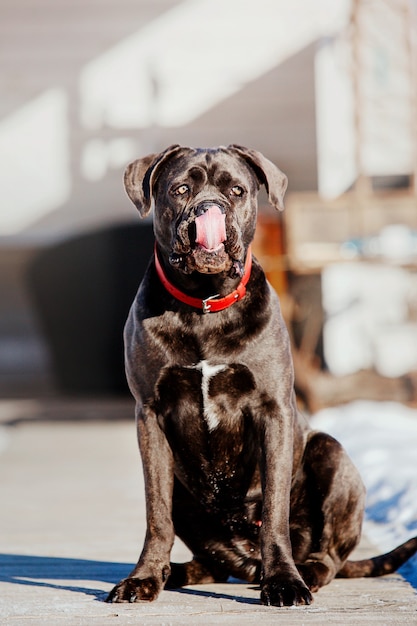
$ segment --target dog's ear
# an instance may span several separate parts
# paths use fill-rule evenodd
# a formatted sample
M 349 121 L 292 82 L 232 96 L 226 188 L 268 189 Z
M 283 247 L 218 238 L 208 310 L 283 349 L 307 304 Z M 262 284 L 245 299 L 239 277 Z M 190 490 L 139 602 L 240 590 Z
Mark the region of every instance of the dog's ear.
M 149 213 L 151 208 L 153 188 L 162 165 L 182 148 L 178 145 L 173 145 L 158 154 L 151 154 L 136 160 L 128 165 L 124 174 L 124 183 L 127 194 L 139 211 L 142 217 L 146 217 Z
M 250 149 L 237 145 L 233 144 L 228 146 L 228 149 L 236 152 L 243 157 L 255 172 L 261 184 L 264 184 L 268 193 L 269 201 L 276 209 L 283 210 L 284 206 L 283 198 L 287 187 L 288 181 L 287 176 L 261 153 L 255 150 Z

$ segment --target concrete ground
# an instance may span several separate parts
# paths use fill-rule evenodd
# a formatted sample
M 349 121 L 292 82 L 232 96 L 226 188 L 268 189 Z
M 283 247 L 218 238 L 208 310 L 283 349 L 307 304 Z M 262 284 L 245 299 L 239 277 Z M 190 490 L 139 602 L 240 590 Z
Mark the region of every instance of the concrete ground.
M 38 625 L 166 625 L 227 624 L 248 625 L 281 623 L 286 625 L 319 624 L 399 624 L 417 624 L 417 597 L 414 590 L 398 575 L 378 579 L 336 580 L 317 594 L 311 607 L 275 608 L 260 606 L 258 589 L 251 585 L 236 582 L 223 584 L 190 587 L 177 591 L 164 591 L 156 602 L 150 604 L 110 605 L 103 602 L 112 585 L 127 574 L 138 556 L 145 530 L 145 516 L 142 475 L 136 444 L 131 402 L 50 401 L 45 404 L 33 401 L 9 402 L 1 401 L 0 409 L 0 623 L 15 626 Z M 182 560 L 188 557 L 187 549 L 179 543 L 174 546 L 173 560 Z M 363 555 L 373 551 L 365 540 L 359 550 Z

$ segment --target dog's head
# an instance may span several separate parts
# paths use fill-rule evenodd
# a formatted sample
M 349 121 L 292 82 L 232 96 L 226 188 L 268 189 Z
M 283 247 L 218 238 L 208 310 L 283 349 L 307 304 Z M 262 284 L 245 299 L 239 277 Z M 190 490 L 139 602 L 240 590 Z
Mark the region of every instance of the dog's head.
M 158 245 L 173 266 L 186 273 L 194 271 L 210 274 L 228 271 L 232 275 L 241 276 L 247 248 L 254 237 L 257 212 L 257 195 L 260 185 L 264 184 L 268 193 L 270 203 L 278 209 L 283 210 L 283 198 L 287 184 L 287 178 L 276 166 L 257 151 L 234 145 L 212 149 L 195 149 L 174 145 L 159 154 L 149 155 L 130 164 L 125 171 L 125 185 L 128 195 L 144 217 L 150 212 L 153 198 L 155 210 L 154 230 Z

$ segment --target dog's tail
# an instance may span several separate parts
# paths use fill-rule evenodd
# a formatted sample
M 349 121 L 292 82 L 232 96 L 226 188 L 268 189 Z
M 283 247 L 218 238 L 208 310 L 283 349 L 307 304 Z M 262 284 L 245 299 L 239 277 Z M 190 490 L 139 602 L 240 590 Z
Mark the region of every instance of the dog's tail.
M 417 537 L 414 537 L 387 553 L 371 558 L 355 561 L 347 561 L 338 573 L 336 577 L 343 578 L 376 577 L 381 576 L 395 572 L 402 565 L 417 552 Z

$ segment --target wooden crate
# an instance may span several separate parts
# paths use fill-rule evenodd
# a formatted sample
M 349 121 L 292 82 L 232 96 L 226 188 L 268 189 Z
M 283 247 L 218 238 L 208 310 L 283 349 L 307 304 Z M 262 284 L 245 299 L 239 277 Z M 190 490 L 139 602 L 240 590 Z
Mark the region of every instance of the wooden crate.
M 346 260 L 341 245 L 351 240 L 377 236 L 384 227 L 393 224 L 403 224 L 417 231 L 417 196 L 408 191 L 373 193 L 368 196 L 360 196 L 352 192 L 333 200 L 326 200 L 313 193 L 298 193 L 290 194 L 286 201 L 285 221 L 288 261 L 290 269 L 297 271 L 319 270 L 328 263 Z

